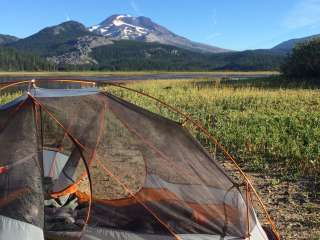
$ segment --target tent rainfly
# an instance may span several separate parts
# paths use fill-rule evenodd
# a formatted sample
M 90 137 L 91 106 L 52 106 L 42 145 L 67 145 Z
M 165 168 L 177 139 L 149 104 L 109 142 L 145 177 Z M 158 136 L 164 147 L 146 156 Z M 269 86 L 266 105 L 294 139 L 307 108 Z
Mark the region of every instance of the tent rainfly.
M 64 89 L 49 89 L 39 88 L 34 85 L 22 96 L 0 107 L 0 239 L 38 240 L 49 239 L 118 240 L 192 240 L 249 239 L 256 240 L 279 239 L 273 230 L 265 231 L 259 222 L 252 204 L 252 185 L 236 183 L 195 139 L 189 134 L 184 125 L 148 111 L 106 92 L 100 91 L 96 88 Z

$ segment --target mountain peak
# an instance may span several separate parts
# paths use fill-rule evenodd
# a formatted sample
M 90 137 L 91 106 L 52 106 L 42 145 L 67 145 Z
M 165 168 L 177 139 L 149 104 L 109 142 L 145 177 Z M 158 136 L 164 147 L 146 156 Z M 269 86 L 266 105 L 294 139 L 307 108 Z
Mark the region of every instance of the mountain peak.
M 198 43 L 189 40 L 174 33 L 170 31 L 164 27 L 152 21 L 150 18 L 143 16 L 134 17 L 127 14 L 116 14 L 109 17 L 97 25 L 90 27 L 88 31 L 104 36 L 113 40 L 133 40 L 147 42 L 157 42 L 163 44 L 175 46 L 194 51 L 201 52 L 209 52 L 214 53 L 221 52 L 225 52 L 228 50 L 221 49 L 216 47 Z
M 148 34 L 147 30 L 141 21 L 139 21 L 143 19 L 140 17 L 133 17 L 127 14 L 117 14 L 109 17 L 105 20 L 99 24 L 90 28 L 89 27 L 89 31 L 94 32 L 113 39 L 118 40 L 124 40 L 122 39 L 131 40 L 140 40 Z
M 87 28 L 81 23 L 76 21 L 70 20 L 72 21 L 67 21 L 62 23 L 58 25 L 47 28 L 47 30 L 51 30 L 56 31 L 54 30 L 60 29 L 62 31 L 66 32 L 70 31 L 75 32 L 75 31 L 88 32 Z
M 74 48 L 73 44 L 79 38 L 87 36 L 96 36 L 93 34 L 82 24 L 78 22 L 74 21 L 68 21 L 57 25 L 48 27 L 43 29 L 36 33 L 28 37 L 12 43 L 9 45 L 17 49 L 21 49 L 27 52 L 31 52 L 43 56 L 49 56 L 58 54 L 62 54 L 66 49 L 70 49 Z

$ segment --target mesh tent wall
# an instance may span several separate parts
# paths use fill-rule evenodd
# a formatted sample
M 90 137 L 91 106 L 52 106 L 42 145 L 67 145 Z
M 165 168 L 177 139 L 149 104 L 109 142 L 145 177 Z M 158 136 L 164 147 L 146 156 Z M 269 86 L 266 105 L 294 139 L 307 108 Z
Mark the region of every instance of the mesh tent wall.
M 43 239 L 44 235 L 50 239 L 212 239 L 268 239 L 257 218 L 250 200 L 242 190 L 238 183 L 234 182 L 220 166 L 181 124 L 150 112 L 110 94 L 102 92 L 95 88 L 77 89 L 44 89 L 35 87 L 30 89 L 29 93 L 1 107 L 0 112 L 1 131 L 0 136 L 0 190 L 0 239 Z M 44 202 L 55 199 L 61 204 L 61 198 L 72 198 L 78 202 L 77 207 L 67 208 L 44 207 Z M 64 217 L 67 213 L 72 217 L 69 222 Z

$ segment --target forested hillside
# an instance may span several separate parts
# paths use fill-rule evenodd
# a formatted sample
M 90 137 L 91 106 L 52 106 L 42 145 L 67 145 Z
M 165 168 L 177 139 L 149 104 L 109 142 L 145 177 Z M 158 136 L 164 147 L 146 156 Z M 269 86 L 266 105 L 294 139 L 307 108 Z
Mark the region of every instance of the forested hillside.
M 102 36 L 99 36 L 87 30 L 81 23 L 70 21 L 56 26 L 46 28 L 35 34 L 29 37 L 12 42 L 5 45 L 16 50 L 5 50 L 6 59 L 0 65 L 0 69 L 7 70 L 29 70 L 46 69 L 69 70 L 137 70 L 192 70 L 196 71 L 223 70 L 278 70 L 286 56 L 265 50 L 257 50 L 237 52 L 211 53 L 203 53 L 189 50 L 175 46 L 152 42 L 148 42 L 129 40 L 112 41 Z M 25 57 L 26 53 L 30 53 L 29 57 Z M 47 63 L 51 60 L 51 64 Z
M 221 69 L 236 70 L 277 70 L 283 61 L 284 60 L 284 56 L 262 51 L 253 51 L 235 52 L 212 54 L 205 54 L 197 53 L 171 46 L 155 43 L 145 43 L 134 41 L 118 41 L 111 45 L 104 46 L 93 49 L 91 55 L 99 64 L 90 67 L 97 70 L 184 70 L 217 70 Z
M 36 55 L 27 53 L 22 53 L 18 52 L 12 48 L 0 47 L 0 71 L 39 71 L 41 70 L 46 71 L 50 71 L 55 70 L 55 66 L 44 59 Z
M 230 53 L 208 54 L 197 53 L 172 46 L 155 43 L 146 43 L 134 41 L 117 41 L 114 44 L 93 48 L 89 56 L 97 63 L 91 64 L 84 64 L 80 65 L 68 64 L 60 64 L 56 65 L 39 56 L 34 53 L 25 53 L 12 48 L 0 48 L 0 69 L 5 71 L 22 70 L 112 70 L 172 70 L 278 70 L 284 59 L 284 56 L 255 51 L 235 52 Z
M 38 55 L 43 56 L 52 56 L 62 54 L 73 49 L 76 41 L 78 37 L 86 36 L 91 34 L 82 24 L 73 21 L 69 21 L 53 27 L 48 27 L 31 36 L 12 43 L 9 46 L 14 48 L 20 51 L 31 52 Z

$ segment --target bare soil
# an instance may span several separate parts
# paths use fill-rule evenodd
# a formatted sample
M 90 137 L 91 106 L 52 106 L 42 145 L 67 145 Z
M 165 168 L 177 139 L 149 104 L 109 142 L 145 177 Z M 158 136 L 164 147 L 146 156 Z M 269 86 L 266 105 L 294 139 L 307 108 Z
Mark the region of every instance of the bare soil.
M 312 181 L 308 180 L 290 181 L 280 181 L 276 178 L 255 173 L 251 173 L 250 176 L 260 195 L 263 198 L 271 216 L 274 220 L 280 232 L 284 239 L 320 239 L 320 199 L 316 197 L 315 189 L 312 186 Z
M 302 179 L 294 181 L 286 180 L 280 180 L 279 176 L 271 176 L 269 172 L 259 173 L 246 171 L 246 172 L 255 188 L 265 204 L 272 219 L 273 220 L 282 239 L 289 240 L 293 239 L 306 240 L 320 240 L 320 209 L 319 186 L 316 185 L 312 179 Z M 235 173 L 235 168 L 229 162 L 225 161 L 222 164 L 229 174 L 234 176 L 234 178 L 239 179 L 239 175 Z M 258 205 L 257 201 L 255 201 L 255 206 L 259 219 L 265 219 L 261 209 Z

